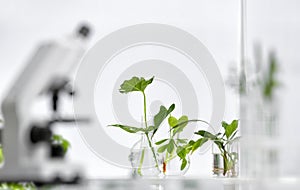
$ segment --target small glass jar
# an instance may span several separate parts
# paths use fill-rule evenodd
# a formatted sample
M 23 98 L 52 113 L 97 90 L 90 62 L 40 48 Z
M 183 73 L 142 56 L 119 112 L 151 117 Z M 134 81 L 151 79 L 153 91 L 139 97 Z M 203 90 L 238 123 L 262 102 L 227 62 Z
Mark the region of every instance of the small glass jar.
M 223 176 L 224 170 L 224 163 L 222 154 L 220 150 L 216 144 L 214 142 L 212 145 L 213 164 L 213 175 L 216 176 Z
M 239 141 L 237 138 L 236 140 L 230 141 L 225 145 L 225 151 L 220 149 L 214 142 L 212 148 L 213 162 L 213 175 L 219 177 L 237 177 L 239 174 Z

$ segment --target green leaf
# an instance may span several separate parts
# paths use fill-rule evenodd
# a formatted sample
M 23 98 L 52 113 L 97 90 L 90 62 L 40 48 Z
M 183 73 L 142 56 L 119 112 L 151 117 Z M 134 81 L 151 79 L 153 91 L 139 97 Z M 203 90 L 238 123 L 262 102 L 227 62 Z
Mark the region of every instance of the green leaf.
M 25 190 L 24 186 L 22 184 L 18 183 L 9 183 L 7 184 L 9 188 L 9 189 L 14 190 Z
M 152 131 L 158 129 L 154 126 L 150 126 L 146 129 L 142 128 L 142 131 L 146 133 L 148 133 Z
M 186 144 L 188 140 L 189 139 L 176 139 L 177 143 L 184 144 Z
M 178 156 L 180 159 L 184 159 L 186 157 L 187 153 L 186 148 L 182 146 L 178 146 L 176 152 Z
M 224 122 L 223 122 L 222 121 L 222 126 L 225 128 L 225 134 L 227 139 L 229 139 L 231 135 L 235 132 L 238 127 L 238 120 L 233 120 L 231 124 L 228 125 L 228 124 Z M 224 127 L 223 124 L 223 123 L 224 123 Z
M 168 109 L 168 114 L 167 115 L 171 113 L 175 108 L 175 104 L 173 103 Z
M 169 126 L 172 127 L 176 126 L 178 124 L 178 120 L 174 117 L 172 116 L 171 115 L 168 119 Z
M 143 128 L 134 127 L 125 125 L 118 124 L 114 124 L 112 125 L 108 125 L 110 126 L 120 128 L 125 131 L 131 133 L 144 132 L 147 130 Z
M 263 94 L 265 99 L 270 100 L 272 100 L 274 93 L 275 89 L 279 86 L 279 82 L 276 79 L 276 74 L 278 71 L 278 62 L 276 57 L 274 53 L 272 51 L 269 57 L 269 64 L 267 69 L 265 73 L 264 74 L 265 76 L 263 81 L 262 82 L 262 88 Z
M 2 150 L 2 146 L 0 149 L 0 165 L 2 163 L 4 159 Z
M 182 170 L 186 167 L 187 163 L 187 161 L 184 157 L 184 159 L 182 159 L 181 170 Z
M 159 153 L 161 153 L 166 152 L 164 151 L 168 148 L 169 144 L 167 144 L 162 146 L 156 151 Z
M 63 149 L 65 153 L 67 152 L 70 146 L 71 146 L 69 141 L 65 139 L 60 135 L 55 134 L 53 135 L 52 136 L 52 144 L 56 144 L 62 146 Z
M 190 146 L 194 146 L 192 145 L 196 142 L 194 140 L 190 140 L 188 144 Z
M 171 131 L 172 130 L 177 130 L 175 131 L 176 133 L 181 132 L 181 131 L 188 123 L 193 122 L 203 122 L 207 124 L 210 124 L 202 120 L 192 119 L 194 120 L 187 120 L 187 116 L 183 116 L 179 119 L 181 119 L 180 123 L 178 120 L 178 124 L 176 126 L 172 127 Z M 176 129 L 179 128 L 181 129 Z
M 175 147 L 175 143 L 173 139 L 171 139 L 169 143 L 167 148 L 167 152 L 170 154 L 172 154 L 173 151 Z
M 219 148 L 221 150 L 223 146 L 223 142 L 218 139 L 219 140 L 215 140 L 214 142 Z
M 193 146 L 195 143 L 196 142 L 192 140 L 191 139 L 185 147 L 187 155 L 190 151 L 191 151 Z
M 158 145 L 162 144 L 166 141 L 170 139 L 165 139 L 161 140 L 155 143 L 157 145 Z
M 62 137 L 61 135 L 52 135 L 52 141 L 59 141 L 63 138 Z
M 38 188 L 31 182 L 32 183 L 16 182 L 10 182 L 8 183 L 0 183 L 0 189 L 3 190 L 1 189 L 10 190 L 35 190 Z
M 201 138 L 199 139 L 193 144 L 192 149 L 192 153 L 195 151 L 205 143 L 209 140 L 206 138 Z
M 184 115 L 182 116 L 178 119 L 178 124 L 176 128 L 175 128 L 173 133 L 174 135 L 183 131 L 183 129 L 187 126 L 188 122 L 188 117 Z
M 186 122 L 188 121 L 188 117 L 185 115 L 184 115 L 180 117 L 178 121 L 178 124 L 181 126 L 185 126 L 189 123 Z
M 160 105 L 160 109 L 159 111 L 154 117 L 154 126 L 159 126 L 167 116 L 168 115 L 167 112 L 168 112 L 167 108 L 162 105 L 161 107 Z
M 166 107 L 162 106 L 161 105 L 159 113 L 154 116 L 154 123 L 155 127 L 159 127 L 160 125 L 163 121 L 175 108 L 175 104 L 172 104 L 167 110 Z
M 216 136 L 218 136 L 222 135 L 222 133 L 217 133 Z
M 121 85 L 119 91 L 121 93 L 127 93 L 135 91 L 145 92 L 144 91 L 149 84 L 151 84 L 154 78 L 155 77 L 153 77 L 148 80 L 145 80 L 142 76 L 141 78 L 135 77 L 133 77 L 129 80 L 125 80 Z
M 222 123 L 221 123 L 223 128 L 224 128 L 225 131 L 226 129 L 229 125 L 229 124 L 224 121 L 222 121 Z
M 167 110 L 166 107 L 162 106 L 160 106 L 160 110 L 159 111 L 154 117 L 154 124 L 155 128 L 153 133 L 151 137 L 151 140 L 157 131 L 159 127 L 164 120 L 175 108 L 175 104 L 172 104 Z
M 193 133 L 209 139 L 211 140 L 215 140 L 218 139 L 217 136 L 214 135 L 207 131 L 203 130 L 198 130 L 200 131 Z
M 61 144 L 65 153 L 66 153 L 70 146 L 70 145 L 69 141 L 68 141 L 64 139 Z

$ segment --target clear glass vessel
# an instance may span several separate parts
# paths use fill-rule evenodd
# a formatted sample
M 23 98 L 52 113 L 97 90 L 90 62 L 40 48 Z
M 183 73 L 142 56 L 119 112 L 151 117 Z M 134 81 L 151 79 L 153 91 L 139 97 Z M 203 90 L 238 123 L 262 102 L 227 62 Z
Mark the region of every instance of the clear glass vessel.
M 129 158 L 130 163 L 131 161 L 132 171 L 132 176 L 135 177 L 159 177 L 161 173 L 162 163 L 162 157 L 157 153 L 156 148 L 153 143 L 152 148 L 151 148 L 146 135 L 145 134 L 141 134 L 141 139 L 132 146 Z
M 213 144 L 212 150 L 213 160 L 213 175 L 219 177 L 237 177 L 239 174 L 239 141 L 238 139 L 233 141 L 228 142 L 225 146 L 225 151 L 220 149 L 214 142 Z

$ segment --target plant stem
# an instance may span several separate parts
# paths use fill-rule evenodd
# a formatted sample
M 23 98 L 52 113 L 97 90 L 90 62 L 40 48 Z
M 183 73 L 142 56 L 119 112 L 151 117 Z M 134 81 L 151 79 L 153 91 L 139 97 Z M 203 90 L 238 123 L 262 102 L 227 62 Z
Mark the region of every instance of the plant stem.
M 166 155 L 164 161 L 166 163 L 167 163 L 168 157 L 168 152 L 166 150 Z
M 147 119 L 147 113 L 146 100 L 146 96 L 144 92 L 142 92 L 143 96 L 144 111 L 144 116 L 145 128 L 147 129 L 148 128 Z
M 158 164 L 158 161 L 153 147 L 150 139 L 148 133 L 145 133 L 148 141 L 149 145 L 154 157 L 156 164 L 157 169 L 160 171 Z
M 144 108 L 144 118 L 145 126 L 146 130 L 148 128 L 147 119 L 147 107 L 146 100 L 146 96 L 143 90 L 142 92 L 143 96 Z M 150 147 L 153 154 L 153 158 L 154 157 L 157 169 L 160 171 L 158 164 L 158 161 L 153 147 L 150 139 L 149 136 L 148 132 L 145 133 Z
M 165 161 L 165 163 L 167 163 L 173 159 L 177 157 L 177 155 L 170 155 L 172 156 L 168 156 L 168 157 Z
M 206 124 L 212 128 L 213 130 L 213 126 L 208 122 L 204 120 L 198 119 L 191 119 L 193 120 L 189 120 L 185 122 L 201 122 Z
M 228 170 L 228 164 L 227 151 L 226 152 L 225 147 L 222 147 L 223 151 L 223 163 L 224 167 L 223 176 L 225 176 Z
M 163 167 L 163 173 L 165 174 L 167 171 L 166 172 L 167 168 L 168 157 L 168 153 L 166 150 L 165 160 L 164 158 Z
M 145 151 L 145 148 L 143 148 L 141 157 L 138 169 L 138 171 L 137 171 L 140 176 L 142 176 L 142 174 L 141 169 L 143 164 Z

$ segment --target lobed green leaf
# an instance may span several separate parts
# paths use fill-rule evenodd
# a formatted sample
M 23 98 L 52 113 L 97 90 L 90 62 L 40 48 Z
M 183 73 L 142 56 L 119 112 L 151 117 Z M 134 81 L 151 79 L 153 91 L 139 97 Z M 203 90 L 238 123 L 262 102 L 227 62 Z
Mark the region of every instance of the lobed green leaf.
M 149 84 L 151 84 L 154 78 L 155 77 L 153 77 L 148 80 L 142 77 L 141 78 L 135 77 L 133 77 L 129 80 L 125 80 L 121 85 L 119 91 L 121 93 L 127 93 L 137 91 L 144 92 L 144 91 Z
M 178 119 L 178 124 L 176 125 L 176 129 L 174 125 L 174 128 L 173 135 L 174 135 L 183 131 L 186 126 L 187 126 L 188 122 L 188 117 L 184 115 L 182 116 Z
M 224 127 L 225 131 L 226 138 L 229 139 L 232 134 L 237 130 L 238 126 L 238 120 L 234 120 L 230 123 L 232 124 L 227 124 L 226 122 L 222 122 L 222 126 Z

